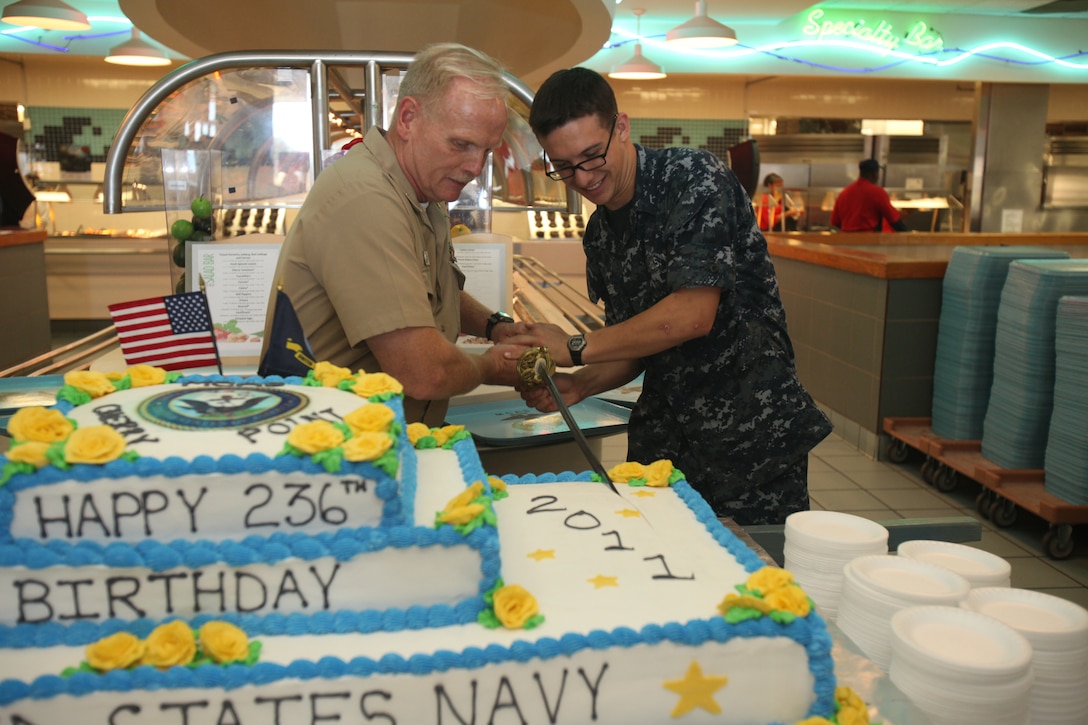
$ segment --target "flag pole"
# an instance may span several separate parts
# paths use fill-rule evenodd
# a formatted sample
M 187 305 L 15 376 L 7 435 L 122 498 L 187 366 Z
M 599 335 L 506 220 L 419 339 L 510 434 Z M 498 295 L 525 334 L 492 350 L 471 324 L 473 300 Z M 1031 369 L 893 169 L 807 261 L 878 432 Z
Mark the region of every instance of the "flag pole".
M 215 354 L 217 368 L 220 375 L 224 374 L 215 334 L 214 325 L 206 293 L 206 287 L 203 275 L 198 276 L 201 297 L 209 322 L 209 333 L 212 337 L 213 347 Z

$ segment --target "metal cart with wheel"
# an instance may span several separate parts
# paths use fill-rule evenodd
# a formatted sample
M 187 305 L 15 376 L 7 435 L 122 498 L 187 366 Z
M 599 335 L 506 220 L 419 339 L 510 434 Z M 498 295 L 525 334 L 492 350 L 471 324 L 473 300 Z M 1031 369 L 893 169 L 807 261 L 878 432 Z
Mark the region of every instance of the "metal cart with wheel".
M 1070 557 L 1074 550 L 1073 525 L 1088 523 L 1088 506 L 1070 503 L 1046 491 L 1043 470 L 1005 470 L 981 455 L 981 441 L 943 439 L 931 430 L 931 418 L 884 418 L 883 429 L 891 438 L 886 450 L 886 460 L 897 463 L 905 462 L 913 448 L 925 456 L 922 471 L 923 479 L 945 493 L 956 489 L 961 476 L 976 481 L 982 488 L 975 502 L 978 514 L 1002 528 L 1014 525 L 1021 509 L 1037 515 L 1050 525 L 1040 544 L 1049 557 L 1060 560 Z

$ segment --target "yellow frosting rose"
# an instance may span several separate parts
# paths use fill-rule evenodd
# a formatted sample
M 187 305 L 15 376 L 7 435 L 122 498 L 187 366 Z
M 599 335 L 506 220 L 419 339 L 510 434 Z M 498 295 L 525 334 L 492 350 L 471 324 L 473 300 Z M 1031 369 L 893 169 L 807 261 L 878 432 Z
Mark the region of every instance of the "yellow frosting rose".
M 87 663 L 96 670 L 105 671 L 127 668 L 136 664 L 143 658 L 146 650 L 145 643 L 132 634 L 125 632 L 119 632 L 89 645 L 85 651 Z
M 16 441 L 35 441 L 49 443 L 64 440 L 69 437 L 74 429 L 73 424 L 58 411 L 36 406 L 19 409 L 10 419 L 7 426 L 9 435 Z
M 68 439 L 65 445 L 65 460 L 69 463 L 104 464 L 119 458 L 125 450 L 125 440 L 123 436 L 111 427 L 106 425 L 98 425 L 75 430 Z
M 372 396 L 388 393 L 399 394 L 403 392 L 403 387 L 397 380 L 385 373 L 361 373 L 352 387 L 352 391 L 361 397 L 368 398 Z
M 187 664 L 192 661 L 196 653 L 196 642 L 192 630 L 189 625 L 179 620 L 158 626 L 151 632 L 146 641 L 146 651 L 142 660 L 142 664 L 165 668 L 172 666 Z
M 454 436 L 464 430 L 464 426 L 460 425 L 447 425 L 432 431 L 432 434 L 435 438 L 438 446 L 443 446 Z
M 153 366 L 140 364 L 128 368 L 127 373 L 130 379 L 132 388 L 144 387 L 155 385 L 159 385 L 165 383 L 167 376 L 167 371 L 161 368 Z
M 460 493 L 451 499 L 445 506 L 444 511 L 449 512 L 467 505 L 483 494 L 483 485 L 481 481 L 476 481 Z
M 342 381 L 352 377 L 350 369 L 337 366 L 325 361 L 321 361 L 316 363 L 313 369 L 313 376 L 317 380 L 325 387 L 337 387 Z
M 124 377 L 125 373 L 113 371 L 103 373 L 107 378 L 110 382 L 116 382 L 120 380 Z
M 37 441 L 28 441 L 11 447 L 7 452 L 7 458 L 13 462 L 29 464 L 36 468 L 41 468 L 49 463 L 46 453 L 50 447 L 49 443 Z
M 346 415 L 344 421 L 354 433 L 367 432 L 378 432 L 383 433 L 388 432 L 390 426 L 396 417 L 392 409 L 385 405 L 377 404 L 365 405 Z
M 406 431 L 407 436 L 412 446 L 415 447 L 421 438 L 432 435 L 430 429 L 426 424 L 416 422 L 408 424 Z
M 507 490 L 507 483 L 501 479 L 494 476 L 489 476 L 488 479 L 489 484 L 493 492 L 503 492 Z
M 527 621 L 538 614 L 539 609 L 537 601 L 529 592 L 519 585 L 507 585 L 497 590 L 493 596 L 493 602 L 495 615 L 505 628 L 516 629 L 523 627 Z
M 437 518 L 440 523 L 448 524 L 454 526 L 464 525 L 469 523 L 474 519 L 485 511 L 484 505 L 475 503 L 447 510 L 440 513 Z
M 773 591 L 790 585 L 794 583 L 793 575 L 788 571 L 777 567 L 767 566 L 750 575 L 746 583 L 750 590 L 757 591 L 764 596 Z
M 796 725 L 833 725 L 833 723 L 825 718 L 816 716 L 818 717 L 811 717 L 797 722 Z
M 645 468 L 642 463 L 632 461 L 619 464 L 608 471 L 609 476 L 613 482 L 621 483 L 625 483 L 633 479 L 640 479 L 645 477 Z
M 224 663 L 246 660 L 249 655 L 249 640 L 244 631 L 232 624 L 221 621 L 211 621 L 204 624 L 199 631 L 199 638 L 202 651 L 215 662 Z
M 352 462 L 369 461 L 376 460 L 392 447 L 393 439 L 387 433 L 375 432 L 358 432 L 343 444 L 344 458 Z
M 770 611 L 770 607 L 764 600 L 754 596 L 748 595 L 741 595 L 734 593 L 729 593 L 718 606 L 719 612 L 723 615 L 727 614 L 731 609 L 739 607 L 754 609 L 766 614 Z
M 645 473 L 646 485 L 652 487 L 667 487 L 673 471 L 673 465 L 670 459 L 660 459 L 645 467 Z
M 859 709 L 844 707 L 837 713 L 836 718 L 838 725 L 869 725 L 869 719 L 867 711 L 863 708 Z
M 324 421 L 315 421 L 299 425 L 292 430 L 287 437 L 287 441 L 290 445 L 306 454 L 311 455 L 340 446 L 344 441 L 344 434 L 331 423 Z
M 106 375 L 100 372 L 88 371 L 75 371 L 64 374 L 64 383 L 88 394 L 94 399 L 116 391 L 115 387 Z
M 798 585 L 788 585 L 774 590 L 764 595 L 764 600 L 772 609 L 785 611 L 803 618 L 809 614 L 811 607 L 808 596 Z
M 850 687 L 836 687 L 835 698 L 840 707 L 836 720 L 841 725 L 869 725 L 868 709 L 863 701 Z

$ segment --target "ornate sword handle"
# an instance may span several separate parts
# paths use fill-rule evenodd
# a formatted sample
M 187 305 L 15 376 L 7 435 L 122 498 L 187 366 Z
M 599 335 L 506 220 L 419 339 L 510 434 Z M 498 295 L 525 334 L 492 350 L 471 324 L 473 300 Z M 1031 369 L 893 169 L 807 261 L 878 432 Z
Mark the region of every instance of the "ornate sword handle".
M 557 366 L 544 346 L 528 349 L 520 355 L 516 364 L 517 371 L 521 379 L 526 385 L 534 387 L 546 383 L 538 366 L 543 366 L 549 376 L 554 374 Z

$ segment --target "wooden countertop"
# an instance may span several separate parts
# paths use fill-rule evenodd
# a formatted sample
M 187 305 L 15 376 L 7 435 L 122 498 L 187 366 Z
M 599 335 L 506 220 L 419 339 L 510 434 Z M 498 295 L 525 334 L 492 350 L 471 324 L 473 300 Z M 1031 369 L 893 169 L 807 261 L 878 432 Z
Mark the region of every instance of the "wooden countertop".
M 767 234 L 768 248 L 772 256 L 801 261 L 884 279 L 943 278 L 948 262 L 955 247 L 963 245 L 1007 246 L 1039 246 L 1066 251 L 1074 258 L 1088 257 L 1088 234 L 1063 233 L 1011 234 L 977 233 L 825 233 Z
M 0 228 L 0 247 L 5 247 L 41 243 L 47 238 L 47 234 L 45 230 L 28 230 L 13 228 Z

